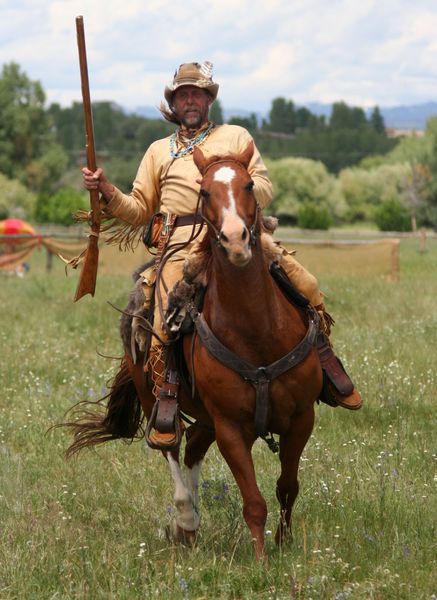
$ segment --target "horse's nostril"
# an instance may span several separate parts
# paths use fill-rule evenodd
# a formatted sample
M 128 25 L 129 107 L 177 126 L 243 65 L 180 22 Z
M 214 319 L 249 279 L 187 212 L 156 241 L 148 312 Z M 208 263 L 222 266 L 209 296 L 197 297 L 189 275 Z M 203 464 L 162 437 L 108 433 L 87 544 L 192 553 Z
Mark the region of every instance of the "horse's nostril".
M 247 230 L 245 227 L 243 230 L 242 236 L 242 240 L 245 241 L 247 237 Z
M 220 232 L 220 240 L 224 242 L 228 242 L 229 240 L 227 236 L 222 232 Z

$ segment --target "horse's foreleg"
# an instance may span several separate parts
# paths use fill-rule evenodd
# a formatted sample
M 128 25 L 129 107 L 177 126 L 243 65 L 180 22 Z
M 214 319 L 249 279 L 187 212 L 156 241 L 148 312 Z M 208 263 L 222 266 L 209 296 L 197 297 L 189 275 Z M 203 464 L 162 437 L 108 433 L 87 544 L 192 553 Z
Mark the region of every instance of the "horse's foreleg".
M 215 423 L 217 443 L 221 453 L 229 466 L 238 485 L 243 499 L 243 515 L 252 535 L 257 560 L 262 559 L 264 548 L 264 531 L 267 515 L 267 508 L 266 503 L 257 486 L 254 466 L 251 454 L 251 449 L 254 440 L 252 436 L 246 435 L 232 423 L 220 421 Z
M 299 461 L 304 448 L 311 434 L 314 423 L 314 411 L 312 406 L 308 411 L 300 415 L 292 417 L 291 424 L 289 429 L 286 435 L 281 436 L 280 441 L 280 450 L 281 472 L 280 476 L 277 481 L 276 493 L 280 506 L 280 521 L 276 533 L 275 540 L 278 545 L 282 543 L 290 527 L 292 508 L 299 491 L 298 474 Z
M 175 486 L 174 501 L 176 509 L 175 520 L 172 522 L 167 531 L 169 539 L 177 543 L 182 543 L 193 546 L 200 521 L 199 515 L 191 491 L 184 480 L 178 457 L 178 451 L 165 453 L 167 458 L 171 473 Z

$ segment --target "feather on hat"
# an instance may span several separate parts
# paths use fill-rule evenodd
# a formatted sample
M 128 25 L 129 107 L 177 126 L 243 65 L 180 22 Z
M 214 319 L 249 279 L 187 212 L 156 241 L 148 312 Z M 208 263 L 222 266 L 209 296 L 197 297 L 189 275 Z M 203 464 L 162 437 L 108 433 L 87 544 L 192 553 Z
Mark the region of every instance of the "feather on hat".
M 182 86 L 191 85 L 204 89 L 210 94 L 213 100 L 215 100 L 218 93 L 219 85 L 213 82 L 212 77 L 212 63 L 205 61 L 202 65 L 196 62 L 181 64 L 174 74 L 173 82 L 165 87 L 164 96 L 169 105 L 171 105 L 174 92 Z

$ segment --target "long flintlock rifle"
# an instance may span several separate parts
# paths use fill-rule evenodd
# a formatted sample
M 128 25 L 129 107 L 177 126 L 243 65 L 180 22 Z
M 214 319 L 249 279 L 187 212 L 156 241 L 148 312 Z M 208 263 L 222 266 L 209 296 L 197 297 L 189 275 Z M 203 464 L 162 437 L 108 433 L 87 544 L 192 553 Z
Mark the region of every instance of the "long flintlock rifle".
M 99 254 L 98 240 L 100 231 L 101 222 L 99 196 L 99 190 L 89 190 L 91 207 L 90 218 L 90 233 L 74 301 L 78 301 L 83 296 L 89 293 L 94 296 L 96 284 Z M 79 15 L 76 19 L 76 26 L 80 68 L 82 94 L 86 137 L 86 146 L 87 168 L 93 172 L 97 170 L 94 136 L 93 120 L 90 96 L 86 50 L 83 17 Z

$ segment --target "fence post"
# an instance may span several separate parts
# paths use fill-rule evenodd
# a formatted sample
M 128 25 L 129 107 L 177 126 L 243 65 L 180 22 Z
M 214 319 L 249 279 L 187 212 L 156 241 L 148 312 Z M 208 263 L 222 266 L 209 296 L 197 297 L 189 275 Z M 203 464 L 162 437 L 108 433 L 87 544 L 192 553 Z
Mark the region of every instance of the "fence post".
M 390 279 L 394 282 L 400 282 L 400 240 L 396 239 L 392 241 L 391 258 L 391 275 Z
M 422 253 L 426 252 L 426 232 L 425 228 L 422 227 L 419 232 L 419 252 Z
M 53 254 L 50 249 L 46 247 L 46 272 L 51 272 L 53 265 Z

